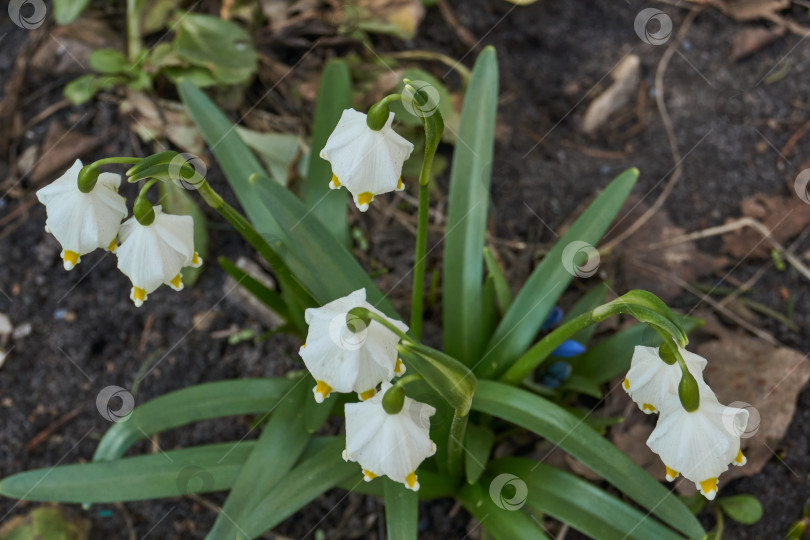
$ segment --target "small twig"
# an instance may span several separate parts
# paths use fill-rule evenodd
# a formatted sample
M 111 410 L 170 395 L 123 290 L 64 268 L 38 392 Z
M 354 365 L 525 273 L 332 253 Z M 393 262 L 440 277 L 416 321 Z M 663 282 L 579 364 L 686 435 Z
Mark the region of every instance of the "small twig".
M 467 46 L 472 49 L 477 49 L 478 43 L 473 34 L 459 22 L 446 0 L 438 0 L 438 6 L 441 14 L 449 26 L 454 30 L 461 41 Z
M 78 407 L 65 414 L 41 431 L 26 444 L 25 451 L 29 452 L 40 444 L 49 437 L 57 430 L 76 417 L 81 411 L 81 407 Z
M 786 161 L 786 157 L 792 152 L 793 148 L 801 138 L 810 128 L 810 120 L 798 128 L 788 140 L 779 153 L 779 158 L 777 163 L 781 165 Z
M 137 535 L 134 528 L 134 524 L 131 516 L 125 505 L 121 503 L 115 503 L 116 508 L 121 512 L 124 518 L 129 534 L 129 540 L 137 540 Z
M 680 287 L 701 299 L 711 306 L 717 311 L 736 323 L 740 326 L 764 340 L 778 347 L 779 342 L 769 333 L 758 328 L 721 305 L 706 293 L 703 293 L 675 274 L 653 265 L 634 262 L 636 264 L 665 277 L 679 285 Z
M 700 8 L 691 10 L 686 16 L 676 37 L 670 44 L 662 56 L 657 67 L 655 78 L 656 102 L 669 143 L 675 166 L 673 173 L 661 193 L 651 206 L 632 224 L 620 234 L 603 246 L 600 251 L 609 252 L 619 244 L 639 230 L 642 226 L 658 212 L 673 190 L 683 173 L 683 165 L 676 135 L 664 100 L 664 76 L 671 58 L 677 51 L 678 47 L 697 16 L 704 9 Z
M 723 234 L 746 227 L 751 227 L 761 234 L 780 254 L 787 261 L 808 280 L 810 281 L 810 271 L 790 250 L 786 250 L 782 245 L 773 238 L 770 230 L 757 220 L 749 217 L 745 217 L 720 226 L 712 227 L 677 237 L 661 242 L 649 245 L 650 250 L 666 247 L 677 244 L 694 240 Z

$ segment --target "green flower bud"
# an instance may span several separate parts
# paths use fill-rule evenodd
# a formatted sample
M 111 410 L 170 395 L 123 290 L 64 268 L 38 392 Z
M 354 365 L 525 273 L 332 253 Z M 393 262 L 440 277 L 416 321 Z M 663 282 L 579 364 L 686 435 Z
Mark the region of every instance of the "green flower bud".
M 368 315 L 367 311 L 363 308 L 356 308 L 349 311 L 346 315 L 346 323 L 348 328 L 351 332 L 356 334 L 365 331 L 368 327 L 372 319 Z
M 139 196 L 136 200 L 133 207 L 133 213 L 138 222 L 142 225 L 145 226 L 151 225 L 155 219 L 155 213 L 152 204 L 143 196 Z
M 78 178 L 78 187 L 81 192 L 88 193 L 92 191 L 97 182 L 100 172 L 97 168 L 92 167 L 92 165 L 86 165 L 80 170 Z
M 372 106 L 369 110 L 367 116 L 367 124 L 370 129 L 377 131 L 381 130 L 387 122 L 390 113 L 390 109 L 385 99 Z
M 385 412 L 391 415 L 397 414 L 403 409 L 405 397 L 405 392 L 403 388 L 397 385 L 394 385 L 385 392 L 382 401 L 383 408 Z
M 679 354 L 674 343 L 669 340 L 665 340 L 662 344 L 659 349 L 659 356 L 666 364 L 671 365 L 675 364 L 677 362 Z
M 695 412 L 699 407 L 700 400 L 698 386 L 696 381 L 693 375 L 687 371 L 684 371 L 678 387 L 679 398 L 684 409 L 688 412 Z

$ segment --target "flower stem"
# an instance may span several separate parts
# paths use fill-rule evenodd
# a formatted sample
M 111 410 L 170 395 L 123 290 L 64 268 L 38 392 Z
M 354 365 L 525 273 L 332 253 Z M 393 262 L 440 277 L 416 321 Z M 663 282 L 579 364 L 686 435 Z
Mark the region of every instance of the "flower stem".
M 138 61 L 141 49 L 141 34 L 140 30 L 141 18 L 141 0 L 127 0 L 127 41 L 129 61 L 133 63 Z
M 298 302 L 299 306 L 304 308 L 317 305 L 311 294 L 295 277 L 285 262 L 277 253 L 273 247 L 255 229 L 244 216 L 231 206 L 217 193 L 213 190 L 206 180 L 199 185 L 198 191 L 207 204 L 218 212 L 237 230 L 247 242 L 251 244 L 271 266 L 275 272 L 285 292 L 289 294 Z M 301 319 L 299 310 L 290 309 L 291 316 Z M 296 320 L 296 325 L 302 321 Z
M 135 164 L 141 161 L 144 158 L 132 157 L 111 157 L 98 160 L 88 165 L 88 167 L 97 168 L 102 165 L 109 164 Z
M 450 434 L 448 440 L 448 473 L 452 476 L 460 476 L 462 472 L 463 458 L 463 444 L 466 430 L 467 422 L 469 415 L 460 416 L 455 412 L 450 429 Z
M 419 183 L 419 199 L 416 244 L 414 260 L 410 328 L 416 339 L 421 339 L 423 312 L 426 247 L 429 218 L 429 186 Z

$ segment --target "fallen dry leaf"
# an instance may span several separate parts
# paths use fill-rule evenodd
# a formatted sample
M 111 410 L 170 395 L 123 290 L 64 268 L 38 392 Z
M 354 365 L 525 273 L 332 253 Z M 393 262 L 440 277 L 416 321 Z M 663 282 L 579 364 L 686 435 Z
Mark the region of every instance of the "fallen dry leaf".
M 810 224 L 810 206 L 796 197 L 789 197 L 756 195 L 743 200 L 741 204 L 741 212 L 743 217 L 750 217 L 757 220 L 770 230 L 773 237 L 776 241 L 783 245 L 802 231 Z M 770 257 L 771 245 L 760 233 L 749 228 L 743 228 L 727 234 L 723 236 L 723 251 L 738 259 L 743 257 L 766 258 Z
M 121 35 L 111 30 L 106 22 L 100 19 L 83 17 L 68 25 L 54 27 L 47 38 L 33 54 L 30 63 L 30 68 L 35 71 L 46 73 L 50 75 L 62 73 L 76 73 L 90 71 L 89 62 L 90 55 L 95 49 L 110 48 L 123 51 L 123 40 Z
M 41 156 L 30 173 L 32 185 L 38 185 L 40 181 L 66 169 L 78 158 L 84 154 L 104 144 L 109 139 L 110 133 L 104 133 L 94 136 L 87 136 L 74 131 L 69 131 L 57 122 L 51 122 L 42 144 Z
M 749 21 L 761 19 L 767 19 L 771 20 L 772 16 L 778 12 L 789 8 L 791 4 L 791 0 L 689 0 L 695 3 L 714 6 L 728 16 L 738 21 Z
M 625 57 L 612 72 L 613 84 L 591 102 L 584 116 L 582 126 L 583 132 L 590 135 L 596 132 L 615 112 L 629 104 L 636 95 L 640 81 L 641 69 L 641 62 L 639 57 L 633 53 Z
M 687 282 L 694 282 L 700 277 L 726 267 L 729 261 L 724 257 L 714 257 L 700 250 L 694 242 L 685 242 L 660 248 L 651 249 L 652 246 L 683 235 L 685 231 L 673 223 L 665 210 L 659 210 L 648 220 L 644 226 L 617 247 L 615 251 L 619 266 L 618 273 L 624 281 L 623 287 L 627 289 L 638 288 L 648 290 L 667 302 L 676 297 L 681 291 L 680 286 L 660 271 L 664 270 L 675 275 Z M 646 204 L 638 202 L 638 196 L 629 198 L 627 205 L 630 209 L 622 218 L 613 234 L 621 234 L 623 229 L 622 225 L 629 226 L 649 208 Z
M 772 29 L 760 27 L 747 27 L 735 33 L 732 43 L 731 56 L 732 61 L 736 62 L 754 54 L 758 51 L 786 34 L 786 29 L 783 27 Z
M 201 158 L 205 159 L 205 144 L 201 134 L 181 104 L 161 99 L 154 100 L 142 92 L 128 91 L 126 99 L 119 104 L 119 112 L 128 122 L 132 130 L 145 142 L 156 141 L 167 139 L 183 150 Z

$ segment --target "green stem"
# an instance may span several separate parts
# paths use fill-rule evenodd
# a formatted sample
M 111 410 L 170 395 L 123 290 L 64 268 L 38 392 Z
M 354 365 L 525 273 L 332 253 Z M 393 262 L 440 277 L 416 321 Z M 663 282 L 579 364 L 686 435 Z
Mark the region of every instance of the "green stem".
M 273 268 L 285 292 L 290 294 L 297 302 L 299 306 L 304 308 L 313 306 L 317 304 L 309 291 L 304 288 L 291 271 L 284 260 L 277 254 L 275 250 L 249 222 L 245 217 L 232 207 L 217 193 L 213 190 L 206 180 L 199 185 L 198 191 L 207 204 L 221 214 L 242 236 Z M 293 317 L 300 310 L 290 309 L 290 313 Z
M 111 157 L 98 160 L 88 165 L 88 167 L 97 168 L 102 165 L 109 164 L 136 164 L 144 158 L 130 157 Z
M 385 316 L 375 313 L 363 307 L 358 307 L 351 309 L 348 313 L 348 315 L 352 315 L 364 320 L 373 320 L 381 324 L 393 332 L 402 340 L 408 342 L 413 342 L 413 339 L 398 328 Z
M 419 183 L 419 198 L 417 230 L 413 275 L 410 330 L 417 339 L 421 339 L 422 329 L 424 293 L 424 284 L 426 265 L 427 236 L 429 219 L 429 186 Z
M 140 15 L 141 11 L 140 6 L 141 0 L 127 0 L 127 39 L 129 62 L 136 63 L 139 59 L 141 48 Z
M 513 364 L 501 378 L 501 381 L 510 384 L 518 384 L 530 373 L 535 369 L 560 345 L 576 333 L 596 322 L 593 317 L 593 311 L 588 311 L 560 326 L 544 337 Z
M 426 266 L 426 259 L 427 239 L 429 220 L 429 195 L 430 173 L 435 152 L 426 152 L 419 178 L 419 196 L 417 230 L 413 274 L 410 330 L 417 340 L 421 339 L 423 315 L 424 291 L 424 285 Z
M 459 416 L 455 412 L 450 429 L 450 434 L 448 440 L 448 473 L 452 476 L 460 476 L 462 472 L 464 440 L 467 423 L 469 415 Z

